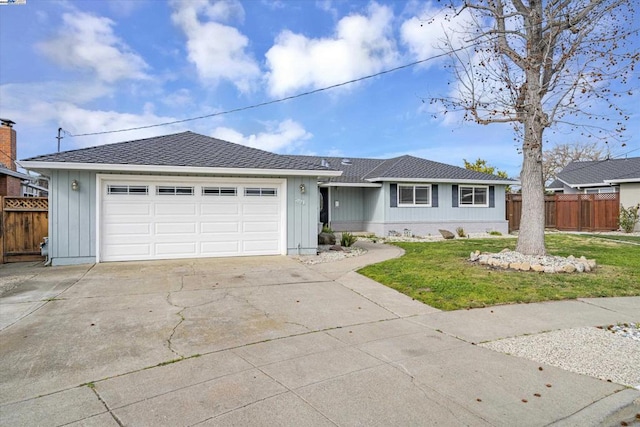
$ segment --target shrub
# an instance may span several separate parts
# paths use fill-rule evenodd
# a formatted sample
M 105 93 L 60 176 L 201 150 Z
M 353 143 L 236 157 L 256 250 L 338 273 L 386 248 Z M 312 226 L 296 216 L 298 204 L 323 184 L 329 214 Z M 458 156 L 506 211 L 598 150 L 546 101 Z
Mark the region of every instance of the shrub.
M 502 233 L 496 230 L 491 230 L 493 231 L 489 231 L 488 234 L 494 236 L 501 236 L 502 234 Z
M 322 233 L 333 233 L 333 231 L 329 225 L 328 224 L 324 224 L 322 228 Z
M 457 235 L 462 238 L 466 237 L 466 235 L 464 229 L 461 227 L 457 227 L 456 230 Z
M 341 238 L 341 246 L 345 247 L 349 247 L 353 245 L 356 242 L 357 238 L 356 236 L 349 232 L 343 232 Z
M 620 228 L 627 233 L 631 233 L 634 229 L 640 218 L 640 214 L 639 212 L 640 208 L 640 204 L 627 208 L 621 205 L 620 207 L 619 222 Z

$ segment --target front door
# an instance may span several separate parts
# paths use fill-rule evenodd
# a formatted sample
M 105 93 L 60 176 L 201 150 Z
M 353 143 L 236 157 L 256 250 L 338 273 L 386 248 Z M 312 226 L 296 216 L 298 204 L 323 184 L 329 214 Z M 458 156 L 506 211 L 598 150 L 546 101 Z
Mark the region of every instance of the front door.
M 329 202 L 328 187 L 320 187 L 320 222 L 324 225 L 328 225 L 329 221 Z

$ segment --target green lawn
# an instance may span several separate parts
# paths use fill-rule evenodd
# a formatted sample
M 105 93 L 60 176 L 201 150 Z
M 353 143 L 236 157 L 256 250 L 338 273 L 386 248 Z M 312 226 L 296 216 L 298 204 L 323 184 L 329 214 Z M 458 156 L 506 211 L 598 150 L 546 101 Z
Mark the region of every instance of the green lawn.
M 464 239 L 425 243 L 393 243 L 406 250 L 405 256 L 362 268 L 359 273 L 434 307 L 445 310 L 479 307 L 501 304 L 533 302 L 588 297 L 604 297 L 640 295 L 640 246 L 616 242 L 591 236 L 562 234 L 547 236 L 546 240 L 548 253 L 553 255 L 595 258 L 599 266 L 594 272 L 578 274 L 550 274 L 497 270 L 469 262 L 468 258 L 471 251 L 498 252 L 504 248 L 515 249 L 516 239 Z

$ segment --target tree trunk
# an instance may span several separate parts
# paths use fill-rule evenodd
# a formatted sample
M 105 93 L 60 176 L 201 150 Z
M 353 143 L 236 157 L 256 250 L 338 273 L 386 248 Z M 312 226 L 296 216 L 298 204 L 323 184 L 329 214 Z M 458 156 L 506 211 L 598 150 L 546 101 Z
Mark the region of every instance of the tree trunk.
M 516 251 L 526 255 L 545 255 L 546 251 L 544 238 L 545 224 L 544 188 L 542 168 L 542 143 L 543 125 L 535 119 L 525 125 L 525 131 L 523 147 L 523 165 L 520 179 L 522 184 L 522 209 L 519 236 L 517 242 Z

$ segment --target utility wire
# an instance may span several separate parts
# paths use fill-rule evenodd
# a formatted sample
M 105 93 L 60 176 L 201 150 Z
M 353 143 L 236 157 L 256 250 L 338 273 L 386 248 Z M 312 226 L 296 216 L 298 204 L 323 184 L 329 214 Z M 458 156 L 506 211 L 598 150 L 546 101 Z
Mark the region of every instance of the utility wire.
M 65 131 L 70 137 L 78 137 L 117 133 L 145 129 L 170 125 L 235 113 L 291 100 L 333 89 L 373 78 L 408 68 L 448 55 L 450 51 L 427 58 L 409 63 L 373 74 L 332 85 L 274 100 L 233 109 L 205 115 L 156 124 L 115 130 L 88 133 L 76 134 L 71 134 Z M 455 50 L 462 50 L 464 47 Z

